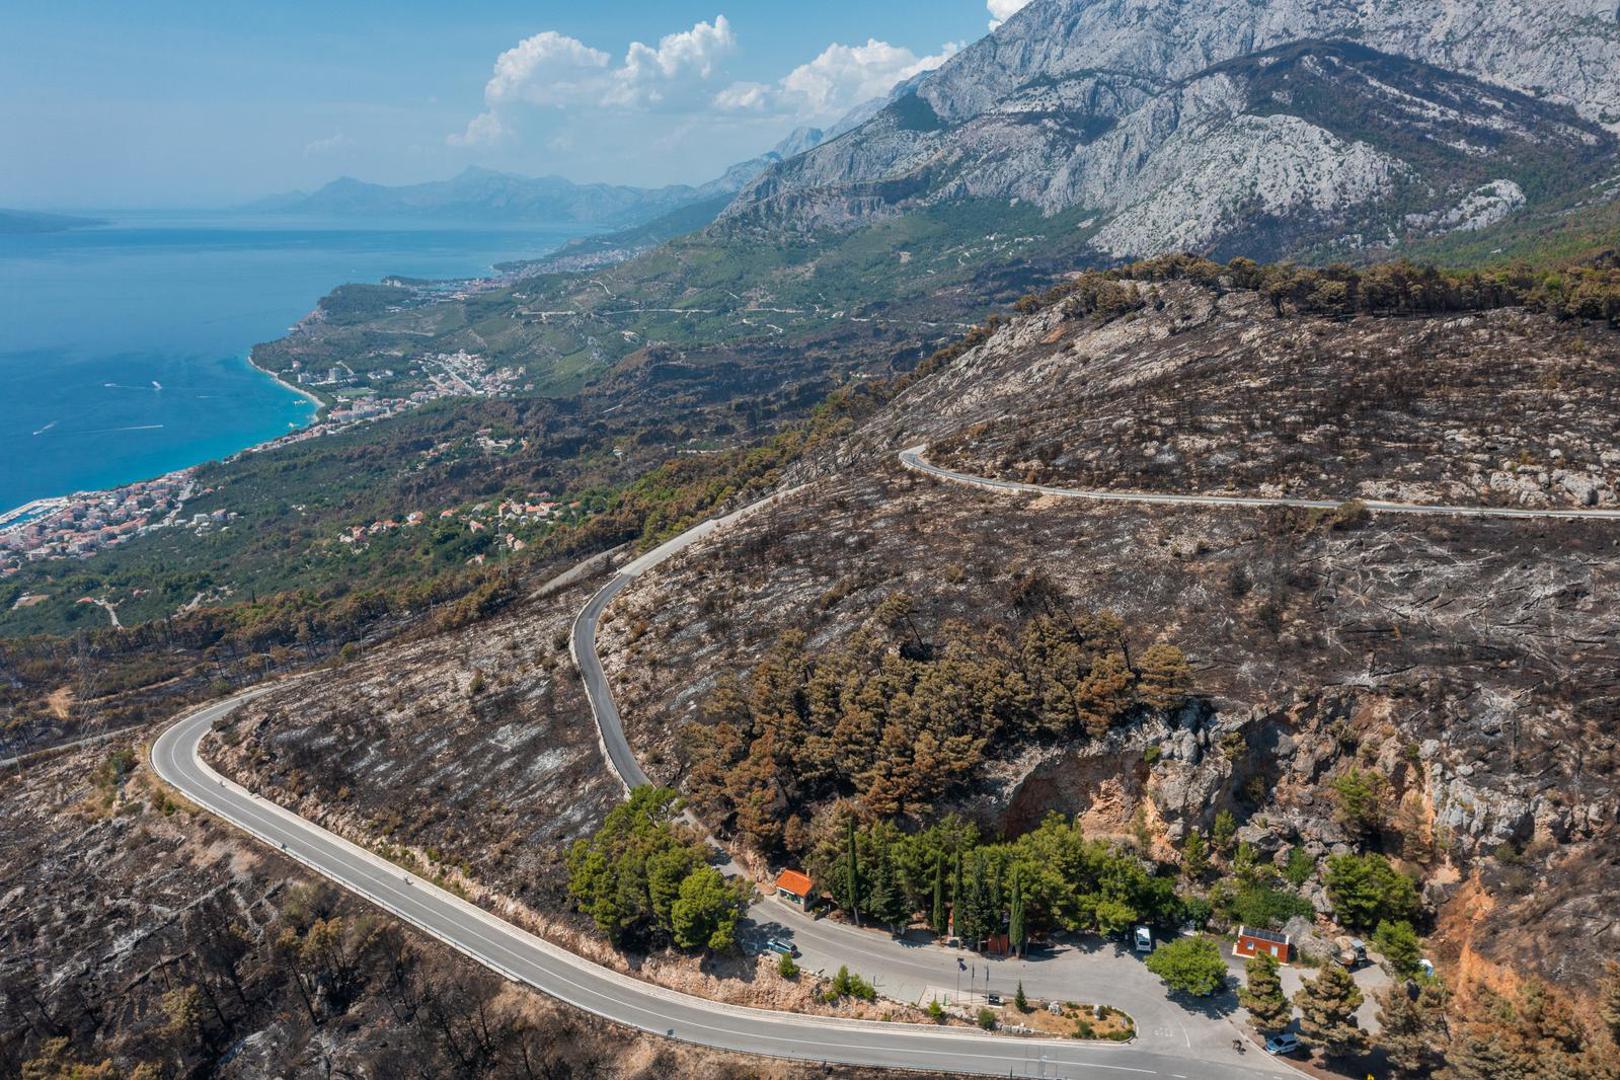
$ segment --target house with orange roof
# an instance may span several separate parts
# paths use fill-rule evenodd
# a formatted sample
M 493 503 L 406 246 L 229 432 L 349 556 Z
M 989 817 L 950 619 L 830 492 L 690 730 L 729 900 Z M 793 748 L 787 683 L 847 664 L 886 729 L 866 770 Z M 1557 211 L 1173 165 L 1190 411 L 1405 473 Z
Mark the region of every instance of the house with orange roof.
M 814 896 L 813 883 L 809 876 L 798 870 L 787 869 L 780 874 L 775 883 L 776 895 L 803 908 L 807 908 Z

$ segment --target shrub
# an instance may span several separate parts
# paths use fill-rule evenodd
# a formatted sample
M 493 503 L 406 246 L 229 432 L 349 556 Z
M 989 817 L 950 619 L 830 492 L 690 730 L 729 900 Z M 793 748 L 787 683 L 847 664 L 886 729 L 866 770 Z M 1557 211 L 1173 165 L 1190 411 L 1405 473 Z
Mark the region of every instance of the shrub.
M 777 967 L 779 975 L 786 979 L 795 979 L 800 973 L 800 969 L 792 955 L 784 953 L 780 957 Z
M 833 1000 L 850 997 L 865 1001 L 873 1001 L 876 997 L 875 986 L 858 975 L 851 973 L 846 966 L 841 966 L 831 982 L 828 996 Z
M 1285 878 L 1296 888 L 1302 887 L 1314 874 L 1316 867 L 1316 859 L 1303 847 L 1297 845 L 1290 849 L 1284 871 Z
M 1403 920 L 1393 921 L 1383 920 L 1378 923 L 1372 939 L 1374 947 L 1385 959 L 1393 973 L 1404 978 L 1413 978 L 1420 971 L 1421 947 L 1418 937 L 1410 923 Z
M 1160 946 L 1146 959 L 1146 968 L 1161 978 L 1169 989 L 1197 996 L 1208 996 L 1225 984 L 1227 973 L 1226 963 L 1217 944 L 1207 936 L 1178 939 Z
M 1229 923 L 1263 929 L 1277 929 L 1296 916 L 1311 918 L 1315 911 L 1309 901 L 1295 893 L 1263 884 L 1256 884 L 1240 888 L 1217 906 Z
M 986 1007 L 981 1007 L 977 1015 L 977 1022 L 978 1026 L 987 1031 L 993 1031 L 997 1026 L 997 1018 L 995 1012 Z
M 1413 921 L 1421 907 L 1416 888 L 1412 880 L 1399 872 L 1384 856 L 1376 854 L 1359 855 L 1345 854 L 1328 859 L 1325 878 L 1328 894 L 1339 922 L 1353 930 L 1372 930 L 1381 921 Z

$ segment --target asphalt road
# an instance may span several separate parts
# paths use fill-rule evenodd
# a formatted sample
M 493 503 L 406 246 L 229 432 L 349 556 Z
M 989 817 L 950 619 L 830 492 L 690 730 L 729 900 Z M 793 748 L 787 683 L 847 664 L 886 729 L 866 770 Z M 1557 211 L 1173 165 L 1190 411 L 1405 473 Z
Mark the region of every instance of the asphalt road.
M 1139 960 L 1101 950 L 1088 959 L 1071 949 L 1063 962 L 1048 965 L 1018 960 L 996 963 L 995 988 L 1009 996 L 1021 978 L 1031 993 L 1057 1000 L 1083 997 L 1083 987 L 1105 987 L 1104 1002 L 1125 1008 L 1137 1019 L 1144 1041 L 1153 1040 L 1152 1050 L 1137 1044 L 1128 1050 L 1152 1065 L 1111 1058 L 1090 1063 L 1091 1072 L 1046 1072 L 1048 1076 L 1093 1075 L 1098 1071 L 1137 1071 L 1176 1078 L 1275 1075 L 1298 1075 L 1254 1050 L 1242 1059 L 1230 1047 L 1235 1030 L 1215 1013 L 1189 1014 L 1184 1007 L 1167 999 L 1156 977 L 1141 977 Z M 895 999 L 925 1002 L 930 997 L 955 998 L 949 991 L 958 984 L 956 953 L 929 945 L 914 945 L 850 927 L 816 921 L 793 907 L 766 897 L 752 905 L 743 934 L 748 941 L 773 936 L 791 939 L 804 950 L 806 963 L 832 969 L 841 963 L 878 980 L 879 989 Z M 795 493 L 788 491 L 694 528 L 625 567 L 592 597 L 573 624 L 570 645 L 597 723 L 603 754 L 627 789 L 650 783 L 627 742 L 619 713 L 596 650 L 596 631 L 607 606 L 639 575 L 731 523 Z M 1019 1072 L 1016 1059 L 995 1070 L 1007 1075 L 1043 1075 L 1039 1072 Z M 963 954 L 982 972 L 989 962 L 970 954 Z M 950 1067 L 963 1073 L 981 1070 L 961 1062 Z M 823 1059 L 858 1065 L 854 1060 L 838 1056 Z M 1122 994 L 1121 981 L 1130 983 L 1135 992 Z M 1042 1040 L 1037 1045 L 1074 1046 Z
M 772 495 L 722 517 L 704 521 L 627 564 L 592 597 L 573 623 L 570 638 L 571 653 L 582 678 L 586 694 L 599 730 L 599 739 L 604 755 L 627 790 L 650 783 L 625 739 L 620 713 L 613 698 L 595 648 L 595 635 L 603 613 L 624 588 L 639 575 L 728 525 L 767 508 L 796 493 L 797 488 Z
M 646 1031 L 725 1050 L 790 1059 L 999 1076 L 1082 1078 L 1160 1076 L 1178 1080 L 1231 1080 L 1262 1075 L 1288 1075 L 1280 1065 L 1251 1050 L 1248 1062 L 1232 1065 L 1144 1051 L 1133 1046 L 987 1036 L 964 1029 L 807 1016 L 731 1006 L 653 986 L 595 964 L 516 927 L 224 779 L 201 760 L 197 749 L 214 722 L 247 700 L 274 689 L 267 686 L 188 714 L 166 729 L 152 746 L 152 765 L 159 776 L 193 802 L 358 895 L 501 974 L 599 1016 Z
M 1272 508 L 1287 507 L 1334 510 L 1346 505 L 1339 501 L 1296 498 L 1211 495 L 1190 495 L 1077 489 L 1025 483 L 980 477 L 933 465 L 922 456 L 926 448 L 918 446 L 900 452 L 900 462 L 908 469 L 946 481 L 987 490 L 1111 502 L 1238 508 Z M 1369 512 L 1437 516 L 1525 519 L 1620 520 L 1620 510 L 1609 509 L 1572 510 L 1416 504 L 1371 500 L 1358 500 Z

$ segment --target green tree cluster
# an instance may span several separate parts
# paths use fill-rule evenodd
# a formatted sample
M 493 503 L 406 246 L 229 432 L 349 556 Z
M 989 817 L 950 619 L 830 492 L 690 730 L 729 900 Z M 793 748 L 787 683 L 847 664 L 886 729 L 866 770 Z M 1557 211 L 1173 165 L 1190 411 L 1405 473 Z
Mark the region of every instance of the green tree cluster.
M 972 825 L 950 815 L 926 828 L 908 832 L 889 820 L 855 829 L 855 848 L 861 872 L 854 902 L 864 914 L 893 926 L 908 924 L 917 916 L 954 927 L 957 936 L 974 948 L 993 934 L 1007 933 L 1016 948 L 1028 938 L 1059 929 L 1119 934 L 1138 923 L 1173 924 L 1184 914 L 1173 877 L 1154 873 L 1140 857 L 1118 843 L 1086 839 L 1078 823 L 1053 813 L 1036 828 L 1006 843 L 985 843 Z M 843 909 L 850 910 L 848 830 L 853 815 L 847 810 L 835 810 L 816 820 L 806 868 Z
M 1026 305 L 1029 311 L 1076 296 L 1103 294 L 1105 282 L 1186 280 L 1221 290 L 1238 289 L 1260 291 L 1280 315 L 1305 314 L 1338 316 L 1444 314 L 1522 306 L 1563 319 L 1601 320 L 1620 326 L 1620 268 L 1610 265 L 1538 269 L 1522 265 L 1489 270 L 1452 271 L 1402 260 L 1362 267 L 1339 264 L 1319 268 L 1284 264 L 1262 265 L 1242 257 L 1223 265 L 1194 255 L 1171 255 L 1085 275 L 1057 287 Z
M 664 939 L 684 949 L 726 950 L 734 943 L 735 925 L 748 904 L 744 884 L 728 881 L 708 863 L 704 843 L 674 821 L 678 808 L 676 792 L 650 786 L 636 789 L 627 801 L 613 809 L 593 836 L 577 841 L 569 855 L 569 889 L 579 906 L 616 945 Z

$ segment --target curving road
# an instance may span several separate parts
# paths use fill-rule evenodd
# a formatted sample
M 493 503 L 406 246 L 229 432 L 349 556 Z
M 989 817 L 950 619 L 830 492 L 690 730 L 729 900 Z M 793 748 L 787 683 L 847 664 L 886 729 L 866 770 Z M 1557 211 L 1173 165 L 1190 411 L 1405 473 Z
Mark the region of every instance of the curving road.
M 1048 1072 L 1018 1072 L 1022 1039 L 1009 1046 L 1010 1058 L 995 1071 L 1004 1075 L 1092 1076 L 1121 1071 L 1185 1080 L 1189 1077 L 1212 1078 L 1298 1075 L 1256 1052 L 1245 1063 L 1229 1050 L 1233 1029 L 1215 1016 L 1194 1016 L 1166 999 L 1153 978 L 1152 993 L 1139 1000 L 1121 1001 L 1143 1027 L 1143 1034 L 1161 1037 L 1164 1050 L 1097 1046 L 1110 1054 L 1105 1061 L 1091 1060 L 1077 1068 L 1065 1063 L 1060 1071 L 1058 1056 L 1049 1057 Z M 781 935 L 803 948 L 807 966 L 849 964 L 866 973 L 880 973 L 879 986 L 902 999 L 921 1001 L 959 986 L 955 951 L 918 946 L 850 927 L 819 922 L 791 906 L 766 898 L 753 904 L 741 935 L 750 940 Z M 627 790 L 650 783 L 628 743 L 620 715 L 596 650 L 596 632 L 606 609 L 636 577 L 729 524 L 796 493 L 797 488 L 767 498 L 720 519 L 705 522 L 626 566 L 592 596 L 573 624 L 569 643 L 597 723 L 603 755 Z M 1083 957 L 1072 949 L 1066 956 L 1085 965 L 1080 978 L 1075 963 L 1045 965 L 1016 960 L 996 963 L 997 988 L 1008 993 L 1016 982 L 1025 979 L 1031 992 L 1059 1000 L 1072 996 L 1075 987 L 1108 978 L 1106 956 Z M 978 1064 L 963 1059 L 948 1067 L 957 1072 L 984 1072 Z M 848 1064 L 866 1063 L 835 1055 L 831 1047 L 825 1060 Z M 1077 1044 L 1039 1040 L 1028 1044 L 1044 1048 Z M 1038 1069 L 1042 1049 L 1023 1062 Z M 984 958 L 972 957 L 977 970 L 986 967 Z M 1125 963 L 1140 967 L 1134 957 Z
M 1216 1080 L 1296 1074 L 1257 1053 L 1243 1063 L 1212 1060 L 1204 1045 L 1179 1055 L 1108 1044 L 982 1036 L 969 1030 L 798 1015 L 732 1006 L 658 987 L 592 963 L 505 921 L 225 779 L 200 760 L 199 747 L 215 720 L 274 687 L 262 687 L 182 716 L 152 744 L 152 765 L 159 776 L 198 805 L 504 976 L 616 1023 L 720 1049 L 782 1058 L 865 1066 L 1027 1077 L 1098 1078 L 1123 1074 Z M 638 575 L 738 519 L 794 493 L 788 490 L 722 518 L 706 521 L 624 567 L 589 600 L 572 627 L 571 650 L 582 674 L 606 757 L 627 789 L 649 782 L 630 749 L 595 648 L 596 629 L 607 607 Z M 1194 506 L 1336 509 L 1342 504 L 1329 500 L 1089 491 L 982 478 L 931 465 L 917 446 L 900 453 L 904 467 L 945 481 L 991 490 L 1105 501 Z M 1364 504 L 1371 512 L 1506 518 L 1620 520 L 1618 510 L 1552 510 L 1424 505 L 1370 501 Z
M 988 490 L 1109 502 L 1236 508 L 1279 508 L 1284 507 L 1337 510 L 1346 504 L 1340 501 L 1282 497 L 1265 497 L 1226 495 L 1194 495 L 1078 489 L 1024 483 L 977 476 L 933 465 L 923 457 L 925 446 L 917 446 L 900 452 L 900 461 L 907 469 L 949 482 Z M 1620 509 L 1546 509 L 1418 504 L 1372 500 L 1358 500 L 1369 512 L 1433 516 L 1526 519 L 1620 520 Z
M 156 739 L 150 757 L 156 773 L 196 804 L 494 971 L 603 1018 L 654 1033 L 721 1049 L 781 1058 L 891 1068 L 1027 1077 L 1096 1078 L 1129 1075 L 1236 1080 L 1257 1075 L 1258 1069 L 1211 1065 L 1125 1047 L 1055 1040 L 988 1037 L 963 1029 L 806 1016 L 732 1006 L 671 991 L 601 967 L 521 929 L 254 794 L 219 775 L 199 758 L 199 745 L 216 720 L 274 687 L 263 687 L 183 716 Z M 1277 1066 L 1258 1062 L 1269 1073 Z

